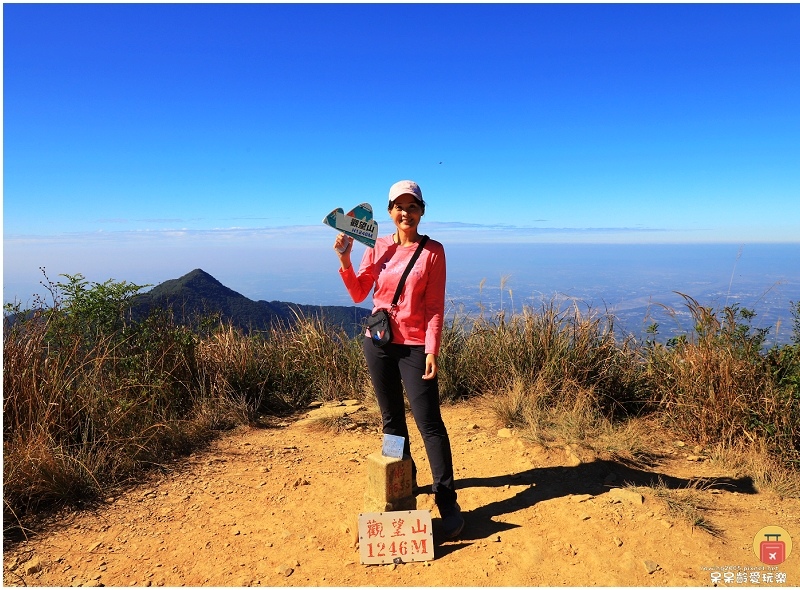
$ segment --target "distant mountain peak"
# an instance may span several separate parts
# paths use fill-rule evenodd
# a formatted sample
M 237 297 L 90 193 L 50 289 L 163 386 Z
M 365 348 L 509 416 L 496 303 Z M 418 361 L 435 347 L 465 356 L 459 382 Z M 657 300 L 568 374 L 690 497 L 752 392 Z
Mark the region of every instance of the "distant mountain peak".
M 197 268 L 184 275 L 177 280 L 192 280 L 196 278 L 200 278 L 207 279 L 218 282 L 214 277 L 205 271 L 199 268 Z
M 219 281 L 211 275 L 203 270 L 198 268 L 175 280 L 183 283 L 186 287 L 206 286 L 211 285 L 218 287 L 227 288 Z
M 225 298 L 245 298 L 241 294 L 225 286 L 210 274 L 201 269 L 197 268 L 177 279 L 168 280 L 155 287 L 150 293 L 154 296 L 166 296 L 182 294 L 184 296 L 188 293 L 212 299 Z

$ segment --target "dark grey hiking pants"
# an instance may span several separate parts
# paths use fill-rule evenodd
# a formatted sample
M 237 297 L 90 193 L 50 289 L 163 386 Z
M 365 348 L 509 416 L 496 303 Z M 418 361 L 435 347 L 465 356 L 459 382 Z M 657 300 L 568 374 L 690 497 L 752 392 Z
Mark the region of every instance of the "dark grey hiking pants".
M 426 356 L 423 346 L 412 346 L 397 344 L 389 344 L 382 348 L 375 347 L 369 338 L 363 340 L 363 349 L 382 416 L 384 434 L 400 436 L 405 438 L 404 452 L 411 456 L 408 431 L 406 420 L 403 393 L 404 386 L 411 411 L 424 443 L 432 473 L 432 491 L 438 506 L 451 506 L 456 500 L 452 453 L 448 434 L 441 415 L 439 399 L 438 377 L 431 380 L 423 380 Z M 412 470 L 416 475 L 416 467 L 412 460 Z

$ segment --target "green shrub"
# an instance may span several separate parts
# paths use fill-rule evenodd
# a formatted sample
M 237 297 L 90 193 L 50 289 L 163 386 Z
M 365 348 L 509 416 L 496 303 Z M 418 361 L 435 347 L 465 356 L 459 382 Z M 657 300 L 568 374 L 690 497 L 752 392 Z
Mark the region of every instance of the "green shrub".
M 764 440 L 771 452 L 794 454 L 800 449 L 800 358 L 797 345 L 772 348 L 765 355 L 762 350 L 767 330 L 751 330 L 750 323 L 755 313 L 731 305 L 719 311 L 702 306 L 691 297 L 683 295 L 695 323 L 694 333 L 672 339 L 665 345 L 649 342 L 646 353 L 647 373 L 653 400 L 665 422 L 703 443 L 720 443 L 733 447 L 743 441 Z

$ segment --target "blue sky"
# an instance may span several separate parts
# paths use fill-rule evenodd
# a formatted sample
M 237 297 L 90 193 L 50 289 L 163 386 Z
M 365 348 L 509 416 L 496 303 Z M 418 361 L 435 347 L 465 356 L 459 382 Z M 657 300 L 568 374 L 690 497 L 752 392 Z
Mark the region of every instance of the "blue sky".
M 800 5 L 410 5 L 4 4 L 3 25 L 4 174 L 3 189 L 4 300 L 28 296 L 42 265 L 51 273 L 81 273 L 98 281 L 110 278 L 158 282 L 201 267 L 216 275 L 262 269 L 291 277 L 291 269 L 336 262 L 330 248 L 335 234 L 320 221 L 331 209 L 370 201 L 384 234 L 390 228 L 384 205 L 390 184 L 405 177 L 419 181 L 429 205 L 422 229 L 446 243 L 515 242 L 681 243 L 690 242 L 800 242 Z

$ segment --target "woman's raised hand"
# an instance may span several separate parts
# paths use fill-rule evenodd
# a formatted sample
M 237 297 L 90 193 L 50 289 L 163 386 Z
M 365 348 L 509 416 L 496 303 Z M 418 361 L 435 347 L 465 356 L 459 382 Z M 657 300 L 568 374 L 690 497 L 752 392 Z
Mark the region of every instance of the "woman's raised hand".
M 350 254 L 352 250 L 353 238 L 343 233 L 339 233 L 336 238 L 333 247 L 339 258 L 343 269 L 350 268 Z

